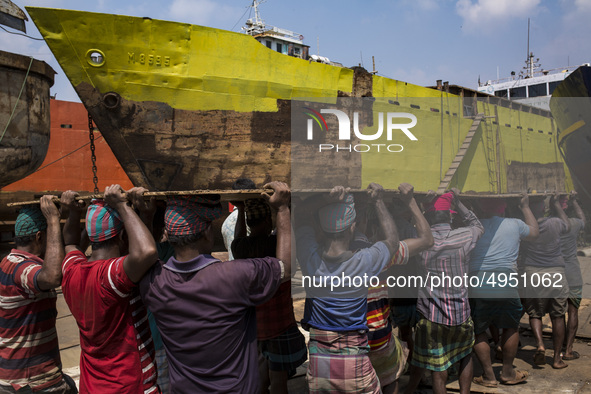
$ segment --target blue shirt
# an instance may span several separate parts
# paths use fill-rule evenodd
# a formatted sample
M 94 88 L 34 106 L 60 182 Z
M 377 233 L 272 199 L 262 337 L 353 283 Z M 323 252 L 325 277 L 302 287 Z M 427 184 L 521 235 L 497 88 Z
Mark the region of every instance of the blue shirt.
M 323 255 L 321 247 L 316 240 L 313 228 L 309 226 L 302 226 L 296 230 L 297 258 L 303 274 L 303 285 L 306 289 L 307 296 L 302 323 L 320 329 L 330 331 L 337 331 L 368 330 L 366 317 L 368 287 L 356 285 L 365 277 L 376 276 L 390 264 L 392 257 L 385 243 L 378 242 L 368 248 L 362 249 L 356 252 L 345 252 L 341 256 L 333 257 Z M 339 286 L 331 289 L 332 277 L 343 278 L 349 278 L 353 281 L 352 285 Z
M 485 231 L 481 238 L 479 239 L 471 253 L 470 264 L 470 272 L 489 271 L 510 271 L 517 272 L 517 268 L 516 261 L 518 256 L 520 240 L 530 235 L 529 227 L 522 220 L 509 218 L 504 218 L 495 216 L 489 219 L 482 219 L 480 221 Z

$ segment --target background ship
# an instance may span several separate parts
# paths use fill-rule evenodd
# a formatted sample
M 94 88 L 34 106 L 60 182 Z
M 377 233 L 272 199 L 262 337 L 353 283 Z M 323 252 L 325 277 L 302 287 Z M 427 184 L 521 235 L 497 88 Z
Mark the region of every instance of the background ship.
M 570 67 L 564 67 L 546 70 L 537 70 L 539 59 L 534 59 L 534 55 L 531 51 L 526 61 L 526 66 L 520 75 L 518 76 L 513 72 L 511 77 L 503 79 L 491 80 L 479 85 L 478 91 L 499 97 L 506 98 L 526 104 L 549 110 L 550 110 L 550 98 L 557 86 L 571 74 L 578 66 Z M 589 66 L 588 62 L 582 66 Z
M 527 50 L 526 55 L 525 66 L 517 76 L 515 71 L 511 71 L 511 77 L 500 79 L 498 75 L 496 80 L 489 80 L 482 84 L 479 77 L 477 90 L 480 92 L 508 99 L 547 110 L 550 110 L 550 98 L 557 86 L 571 74 L 578 66 L 570 66 L 552 69 L 545 69 L 541 68 L 540 58 L 535 58 L 533 52 L 530 52 L 530 20 L 528 20 Z M 589 66 L 589 62 L 582 65 Z
M 20 179 L 33 172 L 42 162 L 46 154 L 49 142 L 49 89 L 53 84 L 55 72 L 46 63 L 30 57 L 4 51 L 0 51 L 0 187 Z
M 573 180 L 576 188 L 588 209 L 591 209 L 591 179 L 589 175 L 591 170 L 591 66 L 582 66 L 577 69 L 557 87 L 553 93 L 550 105 L 553 115 L 559 128 L 558 139 L 559 148 L 573 176 Z
M 270 29 L 256 32 L 253 36 L 200 26 L 134 17 L 32 7 L 28 11 L 118 160 L 133 183 L 157 190 L 215 189 L 229 188 L 235 178 L 247 176 L 260 185 L 271 179 L 289 181 L 291 177 L 291 111 L 293 102 L 320 102 L 336 105 L 339 99 L 346 97 L 371 98 L 375 111 L 414 113 L 420 120 L 415 129 L 420 142 L 406 146 L 403 154 L 384 156 L 334 155 L 332 162 L 342 173 L 328 173 L 310 157 L 306 171 L 318 182 L 340 183 L 359 188 L 371 181 L 381 182 L 386 188 L 395 188 L 400 182 L 411 181 L 419 191 L 457 186 L 462 190 L 480 193 L 508 193 L 526 190 L 571 190 L 570 176 L 556 148 L 556 129 L 549 112 L 459 87 L 446 85 L 436 89 L 422 87 L 372 74 L 360 67 L 344 68 L 324 59 L 305 58 L 304 47 L 296 54 L 297 43 L 286 38 L 283 32 Z M 270 49 L 265 42 L 272 39 Z
M 12 240 L 12 234 L 17 207 L 7 207 L 7 203 L 35 200 L 44 194 L 53 194 L 58 196 L 65 190 L 74 190 L 91 194 L 94 190 L 93 176 L 89 135 L 89 126 L 88 113 L 82 103 L 48 99 L 47 130 L 47 137 L 48 141 L 44 148 L 47 152 L 43 161 L 31 174 L 0 188 L 0 231 L 2 241 Z M 101 134 L 93 125 L 94 142 L 97 167 L 98 187 L 101 192 L 107 186 L 114 183 L 120 184 L 125 190 L 132 187 L 131 182 L 117 161 Z

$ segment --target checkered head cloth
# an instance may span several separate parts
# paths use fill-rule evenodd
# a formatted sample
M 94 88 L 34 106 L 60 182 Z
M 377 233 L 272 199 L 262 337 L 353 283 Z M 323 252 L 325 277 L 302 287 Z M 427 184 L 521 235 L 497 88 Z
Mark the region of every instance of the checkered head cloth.
M 86 215 L 86 230 L 91 242 L 102 242 L 117 236 L 121 231 L 123 227 L 123 223 L 120 216 L 115 209 L 109 206 L 102 200 L 95 199 L 91 201 L 91 204 L 88 209 Z
M 219 195 L 212 195 L 210 196 L 182 196 L 169 198 L 165 215 L 165 227 L 168 234 L 177 236 L 198 234 L 207 228 L 208 224 L 222 215 L 222 208 Z
M 271 210 L 269 206 L 265 200 L 258 198 L 256 199 L 249 199 L 245 201 L 245 212 L 247 220 L 254 220 L 259 219 L 270 216 Z
M 18 237 L 28 236 L 44 230 L 47 228 L 47 222 L 39 206 L 32 205 L 30 206 L 26 206 L 20 209 L 15 225 L 15 235 Z
M 322 207 L 319 211 L 319 219 L 322 230 L 328 233 L 338 233 L 346 230 L 355 222 L 356 214 L 353 195 L 348 194 L 343 202 L 335 203 Z

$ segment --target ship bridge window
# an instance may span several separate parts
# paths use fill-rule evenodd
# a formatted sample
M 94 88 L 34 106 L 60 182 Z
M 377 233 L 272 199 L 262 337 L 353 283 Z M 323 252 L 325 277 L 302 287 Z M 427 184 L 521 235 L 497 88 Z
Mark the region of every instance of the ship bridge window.
M 524 86 L 522 87 L 513 88 L 509 90 L 510 96 L 510 98 L 522 98 L 527 97 L 526 92 L 526 87 Z
M 561 81 L 555 81 L 553 82 L 549 82 L 549 94 L 551 95 L 556 87 L 560 84 Z
M 508 96 L 508 90 L 504 89 L 502 90 L 498 90 L 494 92 L 495 96 L 498 97 L 507 98 Z
M 272 44 L 270 40 L 265 40 L 265 42 L 266 46 L 270 49 L 272 49 Z
M 282 53 L 282 44 L 280 43 L 276 43 L 276 51 L 280 53 Z
M 540 83 L 542 84 L 531 85 L 528 87 L 529 93 L 529 97 L 547 96 L 547 88 L 546 83 Z

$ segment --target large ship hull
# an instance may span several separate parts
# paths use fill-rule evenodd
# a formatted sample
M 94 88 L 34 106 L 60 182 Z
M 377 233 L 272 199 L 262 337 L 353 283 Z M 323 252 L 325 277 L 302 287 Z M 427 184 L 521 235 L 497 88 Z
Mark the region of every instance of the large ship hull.
M 55 71 L 44 62 L 33 59 L 29 57 L 7 52 L 0 51 L 0 188 L 10 183 L 23 178 L 35 171 L 44 160 L 47 150 L 50 136 L 49 101 L 49 89 L 53 84 Z
M 589 175 L 591 171 L 591 67 L 583 66 L 577 69 L 559 85 L 553 93 L 550 103 L 552 113 L 559 129 L 558 139 L 559 147 L 563 153 L 565 161 L 573 177 L 575 187 L 590 209 L 591 207 L 591 179 Z
M 71 189 L 84 193 L 93 194 L 94 188 L 89 133 L 88 114 L 82 103 L 51 99 L 49 103 L 50 113 L 47 118 L 51 119 L 49 132 L 51 136 L 43 163 L 31 174 L 17 181 L 0 188 L 0 229 L 8 222 L 7 231 L 12 231 L 12 221 L 16 219 L 17 207 L 6 207 L 7 203 L 36 200 L 43 194 L 53 194 L 59 196 L 62 191 Z M 116 183 L 122 186 L 126 190 L 132 187 L 131 182 L 115 158 L 99 130 L 93 130 L 97 171 L 97 184 L 100 191 L 104 190 L 106 186 Z
M 418 191 L 437 189 L 458 156 L 477 112 L 486 116 L 447 185 L 479 193 L 508 193 L 526 190 L 567 190 L 571 180 L 556 147 L 554 124 L 549 113 L 490 97 L 483 101 L 465 100 L 477 92 L 463 91 L 458 95 L 373 75 L 360 68 L 351 69 L 312 62 L 276 53 L 247 35 L 200 26 L 125 16 L 28 7 L 28 11 L 117 158 L 134 184 L 156 190 L 227 189 L 237 177 L 249 177 L 259 185 L 271 179 L 291 182 L 292 108 L 295 101 L 336 103 L 342 97 L 375 97 L 376 111 L 413 113 L 420 120 L 414 129 L 419 140 L 405 145 L 403 152 L 383 156 L 334 154 L 333 167 L 338 173 L 328 172 L 311 157 L 305 170 L 315 185 L 340 183 L 353 187 L 365 187 L 368 182 L 380 182 L 387 188 L 396 188 L 400 182 L 412 182 Z

